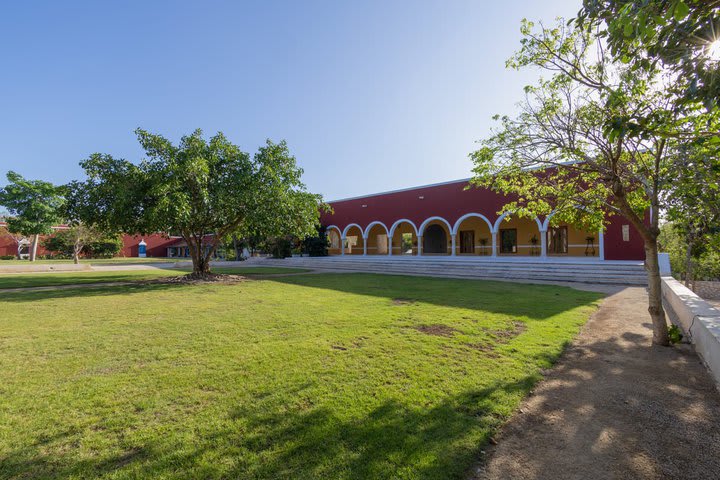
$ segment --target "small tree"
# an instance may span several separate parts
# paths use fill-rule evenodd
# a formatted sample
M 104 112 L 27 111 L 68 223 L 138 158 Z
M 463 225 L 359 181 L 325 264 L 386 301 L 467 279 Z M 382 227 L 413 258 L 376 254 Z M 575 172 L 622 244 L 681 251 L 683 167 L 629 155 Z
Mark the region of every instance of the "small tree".
M 21 259 L 21 245 L 29 243 L 27 237 L 23 234 L 10 231 L 7 227 L 2 226 L 0 229 L 0 237 L 10 237 L 16 245 L 16 257 L 18 260 Z M 9 220 L 10 217 L 5 217 L 5 220 Z
M 19 233 L 32 239 L 29 255 L 30 261 L 34 261 L 36 258 L 40 235 L 52 233 L 52 226 L 61 222 L 61 211 L 64 201 L 61 189 L 48 182 L 37 180 L 27 180 L 17 173 L 10 171 L 7 175 L 8 184 L 0 190 L 0 204 L 7 208 L 12 216 L 7 223 L 10 231 Z
M 246 224 L 264 225 L 268 233 L 305 235 L 313 231 L 318 222 L 321 197 L 307 192 L 301 181 L 302 174 L 284 141 L 276 144 L 268 140 L 253 158 L 231 143 L 220 132 L 206 142 L 200 129 L 183 138 L 177 146 L 161 136 L 139 129 L 135 132 L 148 158 L 138 165 L 97 153 L 81 163 L 89 178 L 78 187 L 82 204 L 80 220 L 106 231 L 121 231 L 146 234 L 171 231 L 178 232 L 188 245 L 193 264 L 193 277 L 205 277 L 209 272 L 209 263 L 219 245 L 234 235 L 242 236 Z

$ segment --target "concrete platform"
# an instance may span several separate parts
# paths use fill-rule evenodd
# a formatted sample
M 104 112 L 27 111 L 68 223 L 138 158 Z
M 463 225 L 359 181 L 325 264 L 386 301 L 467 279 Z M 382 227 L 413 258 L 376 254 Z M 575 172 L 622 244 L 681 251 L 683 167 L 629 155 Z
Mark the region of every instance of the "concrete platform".
M 294 257 L 281 260 L 265 259 L 250 259 L 253 264 L 260 262 L 270 265 L 318 269 L 332 271 L 346 271 L 467 278 L 502 279 L 516 281 L 572 282 L 615 285 L 647 285 L 647 279 L 643 263 L 635 261 L 603 261 L 596 258 L 514 257 L 476 257 L 424 256 L 419 257 L 399 256 L 346 256 L 323 257 Z

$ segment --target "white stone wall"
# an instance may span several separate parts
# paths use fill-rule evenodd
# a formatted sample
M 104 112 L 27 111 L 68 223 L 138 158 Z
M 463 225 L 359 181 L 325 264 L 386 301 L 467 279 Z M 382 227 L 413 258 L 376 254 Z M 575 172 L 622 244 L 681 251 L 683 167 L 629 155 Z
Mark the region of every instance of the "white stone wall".
M 692 342 L 698 354 L 703 360 L 711 372 L 718 384 L 720 384 L 720 310 L 713 307 L 672 277 L 663 277 L 663 300 L 670 320 L 681 328 L 686 337 Z

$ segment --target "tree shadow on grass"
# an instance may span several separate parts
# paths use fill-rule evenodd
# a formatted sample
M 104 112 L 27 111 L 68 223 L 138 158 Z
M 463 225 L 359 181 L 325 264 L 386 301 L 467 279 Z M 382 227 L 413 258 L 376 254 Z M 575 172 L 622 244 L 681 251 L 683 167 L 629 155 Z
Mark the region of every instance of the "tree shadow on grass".
M 66 287 L 54 289 L 31 291 L 8 291 L 0 294 L 0 304 L 4 302 L 26 303 L 36 301 L 55 299 L 73 298 L 97 297 L 123 295 L 132 295 L 137 294 L 176 290 L 188 287 L 188 285 L 173 283 L 155 283 L 151 282 L 137 281 L 137 283 L 122 285 L 72 286 L 72 288 Z
M 357 273 L 329 273 L 325 274 L 301 275 L 266 279 L 269 281 L 318 289 L 318 294 L 322 296 L 322 290 L 329 290 L 359 295 L 385 298 L 396 304 L 402 303 L 408 308 L 412 308 L 412 303 L 419 302 L 441 306 L 459 308 L 517 316 L 524 316 L 536 320 L 541 320 L 581 306 L 593 304 L 605 296 L 601 293 L 576 290 L 569 287 L 550 285 L 526 284 L 480 280 Z
M 501 382 L 485 388 L 465 392 L 428 407 L 397 400 L 384 400 L 360 418 L 346 418 L 325 407 L 273 405 L 273 400 L 261 398 L 250 407 L 232 408 L 206 432 L 189 437 L 187 430 L 179 439 L 155 436 L 152 441 L 135 445 L 126 445 L 123 452 L 98 458 L 74 456 L 72 451 L 62 448 L 62 444 L 76 444 L 83 432 L 70 432 L 3 454 L 0 471 L 4 477 L 41 478 L 102 477 L 111 475 L 115 478 L 247 478 L 266 479 L 289 478 L 336 478 L 341 479 L 402 477 L 432 479 L 464 478 L 476 460 L 479 448 L 486 443 L 493 431 L 504 419 L 496 413 L 495 403 L 509 396 L 521 395 L 531 389 L 537 378 L 528 376 L 515 381 Z M 48 453 L 53 451 L 68 451 L 63 455 Z M 304 391 L 300 388 L 295 395 L 302 396 Z

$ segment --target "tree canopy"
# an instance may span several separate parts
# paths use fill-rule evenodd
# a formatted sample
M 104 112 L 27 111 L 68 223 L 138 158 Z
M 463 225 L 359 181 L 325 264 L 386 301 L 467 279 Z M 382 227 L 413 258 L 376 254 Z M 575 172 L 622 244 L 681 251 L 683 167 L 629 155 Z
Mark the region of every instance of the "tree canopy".
M 720 107 L 720 0 L 584 0 L 583 7 L 578 16 L 579 22 L 587 27 L 598 28 L 599 34 L 608 45 L 614 57 L 634 68 L 649 70 L 660 67 L 673 76 L 677 91 L 676 104 L 683 105 L 699 102 L 709 110 Z
M 239 236 L 251 225 L 262 225 L 267 234 L 289 234 L 301 236 L 314 232 L 322 202 L 321 196 L 308 193 L 301 180 L 302 170 L 298 167 L 285 142 L 275 143 L 269 141 L 252 157 L 219 133 L 206 140 L 199 129 L 181 139 L 177 146 L 164 137 L 138 128 L 136 135 L 148 158 L 137 164 L 105 154 L 95 154 L 81 163 L 88 177 L 85 182 L 74 182 L 71 186 L 70 202 L 81 220 L 104 231 L 133 232 L 144 234 L 159 232 L 177 232 L 187 243 L 192 257 L 195 276 L 209 273 L 209 263 L 220 243 L 234 234 Z
M 28 180 L 16 172 L 10 171 L 7 175 L 8 184 L 0 190 L 0 204 L 9 210 L 11 217 L 7 218 L 8 230 L 33 238 L 30 253 L 30 261 L 35 259 L 40 234 L 48 234 L 52 232 L 52 227 L 62 221 L 61 212 L 64 202 L 61 188 L 56 186 L 49 182 L 38 180 Z
M 562 220 L 594 229 L 601 227 L 609 215 L 622 215 L 637 229 L 645 244 L 650 294 L 649 310 L 654 326 L 654 342 L 668 344 L 667 327 L 662 306 L 657 251 L 659 217 L 666 191 L 678 175 L 685 175 L 687 168 L 675 163 L 680 157 L 677 153 L 692 142 L 717 152 L 717 144 L 712 137 L 698 136 L 668 135 L 668 130 L 694 132 L 708 124 L 707 114 L 693 115 L 674 107 L 677 93 L 671 86 L 672 79 L 658 66 L 639 69 L 621 61 L 606 49 L 597 29 L 575 22 L 561 22 L 549 28 L 524 21 L 522 47 L 507 63 L 512 68 L 538 67 L 551 76 L 525 88 L 525 99 L 519 106 L 519 115 L 498 117 L 500 125 L 471 156 L 475 165 L 473 183 L 515 196 L 516 200 L 506 205 L 505 210 L 528 216 L 556 214 L 551 221 L 556 223 Z

